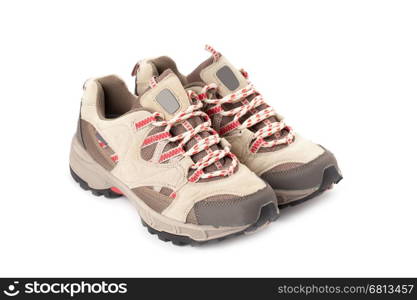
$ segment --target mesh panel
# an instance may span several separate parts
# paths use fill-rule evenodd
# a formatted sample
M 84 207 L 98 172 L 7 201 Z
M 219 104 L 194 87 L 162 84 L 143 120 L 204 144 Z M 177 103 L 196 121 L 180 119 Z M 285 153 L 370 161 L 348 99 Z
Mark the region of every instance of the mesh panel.
M 234 116 L 223 116 L 223 117 L 220 123 L 220 127 L 217 129 L 218 131 L 227 124 L 233 121 Z M 222 105 L 223 109 L 226 111 L 230 110 L 239 106 L 241 106 L 241 104 L 239 103 L 226 103 Z
M 186 223 L 189 223 L 198 225 L 198 222 L 196 217 L 195 210 L 193 207 L 187 216 L 186 221 Z
M 158 143 L 155 143 L 151 145 L 143 148 L 141 150 L 141 155 L 143 159 L 147 161 L 151 160 L 154 154 L 157 144 Z
M 221 165 L 220 170 L 226 169 L 231 165 L 232 161 L 231 157 L 226 157 L 218 161 Z M 171 129 L 172 135 L 178 135 L 186 131 L 185 127 L 181 124 L 178 124 Z M 204 122 L 203 119 L 197 116 L 187 120 L 193 128 Z M 209 152 L 205 151 L 201 151 L 191 157 L 194 162 L 196 162 L 204 157 Z M 184 148 L 187 151 L 193 147 L 198 141 L 195 136 L 194 138 L 187 142 Z M 216 164 L 212 164 L 204 169 L 204 172 L 212 172 L 218 170 Z M 205 138 L 211 135 L 205 131 L 198 134 L 201 138 Z M 221 146 L 217 144 L 218 145 L 212 145 L 210 148 L 212 151 L 219 150 Z M 220 179 L 222 177 L 216 177 L 208 179 L 202 179 L 199 181 L 208 181 Z M 189 176 L 195 171 L 191 170 L 190 169 Z M 165 148 L 164 151 L 168 151 Z
M 160 191 L 160 193 L 166 196 L 172 195 L 170 194 L 174 191 L 171 189 L 166 187 L 162 187 Z
M 216 115 L 213 115 L 211 119 L 212 121 L 212 127 L 217 131 L 219 131 L 221 122 L 223 118 L 223 116 L 219 114 L 214 114 Z
M 168 143 L 167 143 L 163 150 L 163 152 L 166 152 L 177 147 L 178 147 L 179 143 L 180 142 L 170 142 Z M 167 163 L 171 161 L 169 160 L 167 160 L 162 163 Z
M 151 160 L 154 154 L 155 150 L 157 146 L 157 143 L 155 143 L 141 149 L 141 155 L 143 159 L 147 161 Z M 147 137 L 163 131 L 165 129 L 162 127 L 155 127 L 148 133 Z

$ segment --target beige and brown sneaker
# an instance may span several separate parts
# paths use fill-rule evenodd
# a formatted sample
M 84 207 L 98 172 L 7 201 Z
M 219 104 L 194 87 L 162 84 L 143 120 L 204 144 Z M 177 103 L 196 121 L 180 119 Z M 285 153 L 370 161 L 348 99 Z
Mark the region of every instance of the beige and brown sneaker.
M 232 151 L 239 159 L 245 165 L 272 186 L 277 196 L 279 207 L 297 204 L 309 199 L 332 187 L 333 183 L 338 183 L 342 178 L 337 162 L 333 154 L 321 146 L 313 143 L 294 133 L 292 129 L 283 122 L 283 118 L 277 114 L 264 100 L 262 96 L 247 79 L 247 73 L 234 68 L 225 57 L 211 47 L 205 47 L 212 53 L 211 57 L 200 65 L 189 76 L 184 76 L 178 72 L 175 62 L 168 57 L 159 57 L 148 62 L 157 72 L 162 72 L 166 69 L 170 69 L 177 74 L 186 88 L 195 92 L 197 96 L 204 104 L 203 110 L 210 116 L 213 128 L 232 145 Z M 136 75 L 136 92 L 140 94 L 143 84 L 140 72 L 135 68 L 132 75 Z
M 73 178 L 86 190 L 92 190 L 93 194 L 114 197 L 124 195 L 134 203 L 144 224 L 152 234 L 157 234 L 163 241 L 171 241 L 175 244 L 186 244 L 204 242 L 254 230 L 276 219 L 278 211 L 275 195 L 271 187 L 238 161 L 236 157 L 230 152 L 228 142 L 220 137 L 212 128 L 209 117 L 199 109 L 204 105 L 194 97 L 193 93 L 187 93 L 176 75 L 168 70 L 160 74 L 144 65 L 140 71 L 148 75 L 146 83 L 140 81 L 139 98 L 131 94 L 122 80 L 115 76 L 110 76 L 89 80 L 85 83 L 77 132 L 72 141 L 70 157 L 70 167 Z

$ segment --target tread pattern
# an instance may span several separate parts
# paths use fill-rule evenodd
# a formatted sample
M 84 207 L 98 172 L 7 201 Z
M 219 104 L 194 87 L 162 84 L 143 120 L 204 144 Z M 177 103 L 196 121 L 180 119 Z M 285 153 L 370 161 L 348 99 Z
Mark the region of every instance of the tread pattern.
M 343 178 L 335 166 L 331 166 L 327 168 L 326 168 L 323 174 L 322 182 L 318 190 L 311 194 L 301 199 L 288 203 L 280 205 L 279 206 L 280 209 L 286 208 L 291 206 L 295 206 L 318 196 L 331 188 L 333 184 L 336 184 L 340 182 Z
M 208 241 L 197 241 L 185 236 L 172 234 L 167 232 L 157 230 L 153 228 L 146 223 L 142 219 L 142 223 L 152 235 L 156 235 L 161 241 L 168 242 L 172 242 L 172 244 L 179 246 L 183 246 L 187 245 L 196 246 L 214 242 L 222 241 L 231 237 L 242 235 L 242 234 L 255 232 L 257 230 L 261 227 L 270 223 L 278 219 L 278 212 L 275 205 L 271 203 L 263 207 L 262 207 L 258 220 L 253 224 L 244 230 L 219 238 Z M 103 196 L 107 198 L 117 198 L 122 196 L 122 195 L 115 193 L 110 189 L 106 189 L 100 190 L 91 188 L 88 183 L 81 179 L 70 167 L 70 171 L 71 175 L 75 181 L 79 184 L 82 189 L 91 191 L 93 195 L 99 196 Z
M 197 241 L 185 236 L 177 235 L 157 230 L 151 227 L 146 223 L 142 219 L 142 224 L 147 228 L 148 232 L 152 234 L 157 236 L 160 240 L 166 242 L 170 242 L 175 245 L 180 246 L 184 246 L 188 245 L 195 246 L 199 246 L 211 243 L 215 243 L 245 234 L 248 234 L 254 232 L 261 227 L 274 221 L 279 217 L 275 204 L 270 203 L 262 208 L 260 216 L 256 222 L 247 228 L 239 232 L 234 233 L 220 238 L 214 239 L 207 241 Z
M 260 216 L 256 222 L 244 230 L 219 238 L 208 241 L 197 241 L 185 236 L 172 234 L 167 232 L 157 230 L 148 225 L 142 219 L 142 223 L 152 235 L 156 235 L 161 241 L 168 242 L 172 242 L 172 244 L 179 246 L 191 245 L 192 246 L 197 246 L 209 243 L 217 242 L 234 237 L 249 233 L 254 232 L 261 227 L 278 219 L 278 213 L 274 205 L 271 203 L 261 209 L 261 213 Z M 315 192 L 304 198 L 285 204 L 278 206 L 281 209 L 291 206 L 296 206 L 321 194 L 325 191 L 331 188 L 332 185 L 340 182 L 343 178 L 335 166 L 329 166 L 324 172 L 322 182 L 319 189 Z M 99 196 L 103 196 L 107 198 L 117 198 L 123 196 L 114 192 L 110 189 L 93 189 L 70 168 L 71 177 L 79 184 L 82 189 L 91 191 L 93 195 Z

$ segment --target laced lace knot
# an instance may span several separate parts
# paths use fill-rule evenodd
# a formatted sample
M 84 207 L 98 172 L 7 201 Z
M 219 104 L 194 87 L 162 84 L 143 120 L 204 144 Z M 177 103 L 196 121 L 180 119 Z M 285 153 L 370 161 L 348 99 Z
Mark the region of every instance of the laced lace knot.
M 269 118 L 278 116 L 274 110 L 266 103 L 263 97 L 254 87 L 251 82 L 245 87 L 237 91 L 222 98 L 218 99 L 209 95 L 216 95 L 217 85 L 213 83 L 204 86 L 197 98 L 208 105 L 206 113 L 210 116 L 217 114 L 224 116 L 233 117 L 233 120 L 219 129 L 220 136 L 235 130 L 240 130 L 252 127 L 262 122 L 264 126 L 254 132 L 253 141 L 250 146 L 250 151 L 254 153 L 258 152 L 260 148 L 268 148 L 279 145 L 289 144 L 293 142 L 294 138 L 294 134 L 292 128 L 286 125 L 282 119 L 272 123 Z M 224 110 L 222 105 L 228 103 L 238 103 L 239 101 L 242 105 L 229 110 Z M 242 124 L 239 120 L 249 112 L 250 116 Z M 248 73 L 241 69 L 242 75 L 248 79 Z M 272 140 L 266 140 L 264 139 L 272 136 L 276 137 Z M 284 129 L 288 132 L 286 135 L 281 134 Z M 253 96 L 250 101 L 246 98 Z M 266 108 L 259 109 L 260 106 L 264 106 Z
M 203 103 L 198 100 L 198 95 L 192 91 L 188 91 L 188 96 L 192 104 L 186 110 L 179 113 L 169 120 L 163 120 L 162 114 L 157 112 L 153 113 L 151 123 L 155 126 L 160 126 L 165 127 L 163 131 L 145 139 L 143 146 L 146 146 L 155 141 L 167 140 L 170 142 L 179 142 L 178 146 L 161 154 L 159 162 L 163 162 L 181 155 L 190 157 L 203 151 L 208 153 L 189 167 L 194 170 L 188 180 L 194 183 L 200 179 L 207 179 L 220 176 L 228 176 L 233 174 L 237 165 L 237 159 L 235 155 L 231 153 L 230 148 L 226 146 L 221 149 L 213 150 L 209 147 L 220 143 L 221 139 L 219 135 L 211 126 L 211 122 L 209 116 L 201 110 Z M 204 168 L 217 163 L 226 156 L 230 157 L 232 161 L 231 165 L 226 169 L 209 172 L 205 172 Z M 178 124 L 182 124 L 186 131 L 177 135 L 172 135 L 171 129 Z M 188 120 L 194 117 L 199 117 L 204 121 L 195 127 L 190 124 Z M 185 152 L 184 145 L 195 137 L 198 142 Z M 211 134 L 203 138 L 197 134 L 199 134 L 205 131 Z

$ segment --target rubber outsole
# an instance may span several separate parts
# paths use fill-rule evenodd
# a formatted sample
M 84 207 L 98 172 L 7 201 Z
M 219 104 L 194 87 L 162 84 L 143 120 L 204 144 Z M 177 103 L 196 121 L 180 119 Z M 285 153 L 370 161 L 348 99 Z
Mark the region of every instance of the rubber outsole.
M 152 235 L 156 235 L 161 241 L 168 242 L 172 242 L 172 244 L 179 246 L 185 246 L 189 245 L 194 246 L 199 246 L 219 242 L 228 239 L 246 234 L 249 234 L 256 231 L 260 228 L 278 219 L 278 214 L 275 206 L 271 203 L 262 208 L 260 216 L 256 222 L 244 230 L 219 238 L 206 241 L 197 241 L 185 236 L 182 236 L 156 230 L 148 225 L 142 219 L 142 223 Z
M 343 178 L 336 167 L 335 166 L 331 166 L 327 168 L 326 168 L 323 174 L 322 182 L 318 190 L 311 194 L 301 199 L 288 203 L 280 205 L 278 205 L 279 209 L 282 209 L 287 207 L 294 206 L 298 205 L 318 196 L 331 188 L 333 184 L 336 184 L 340 182 Z
M 278 212 L 274 203 L 270 203 L 261 208 L 260 216 L 256 222 L 245 229 L 222 237 L 205 241 L 197 241 L 182 235 L 177 235 L 162 231 L 159 231 L 153 228 L 141 219 L 142 223 L 152 235 L 157 235 L 160 240 L 166 242 L 172 242 L 173 245 L 183 246 L 187 245 L 196 246 L 220 241 L 244 234 L 248 234 L 256 231 L 262 227 L 278 219 Z M 70 172 L 72 177 L 80 186 L 84 190 L 91 191 L 94 196 L 103 196 L 107 198 L 118 198 L 124 195 L 112 191 L 111 189 L 95 189 L 90 187 L 87 182 L 80 178 L 70 167 Z

